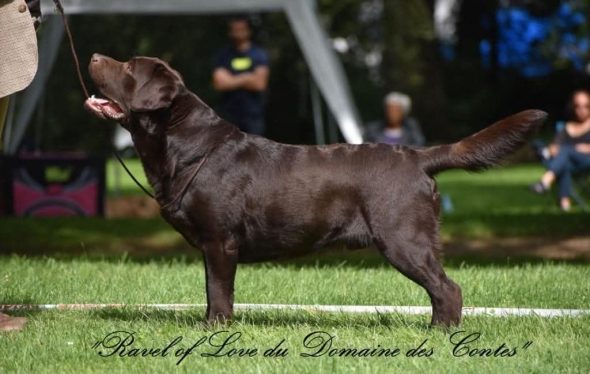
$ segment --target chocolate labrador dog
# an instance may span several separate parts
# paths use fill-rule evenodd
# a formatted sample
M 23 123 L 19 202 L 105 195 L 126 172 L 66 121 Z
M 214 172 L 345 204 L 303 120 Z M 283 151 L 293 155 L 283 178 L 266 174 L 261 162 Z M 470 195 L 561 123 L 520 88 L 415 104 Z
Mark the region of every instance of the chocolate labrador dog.
M 234 283 L 237 263 L 269 260 L 305 254 L 327 246 L 339 245 L 352 249 L 373 246 L 400 272 L 426 289 L 432 304 L 432 324 L 447 326 L 460 324 L 463 298 L 459 286 L 446 276 L 439 260 L 439 197 L 434 176 L 441 171 L 454 168 L 478 170 L 491 166 L 524 143 L 526 139 L 546 118 L 546 113 L 538 110 L 528 110 L 509 117 L 457 143 L 418 149 L 380 144 L 310 146 L 281 144 L 261 137 L 246 134 L 221 118 L 184 85 L 182 77 L 166 63 L 156 58 L 135 57 L 125 63 L 95 53 L 91 59 L 89 69 L 91 77 L 105 99 L 91 98 L 85 104 L 88 110 L 102 118 L 116 120 L 129 130 L 164 218 L 192 245 L 202 250 L 206 269 L 207 317 L 208 322 L 229 320 L 232 316 Z

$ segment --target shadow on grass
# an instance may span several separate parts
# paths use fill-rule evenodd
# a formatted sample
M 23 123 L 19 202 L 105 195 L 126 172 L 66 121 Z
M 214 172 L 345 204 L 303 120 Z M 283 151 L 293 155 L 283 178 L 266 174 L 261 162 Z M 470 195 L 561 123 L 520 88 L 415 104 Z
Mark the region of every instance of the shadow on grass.
M 261 268 L 267 267 L 291 269 L 308 268 L 320 269 L 326 267 L 364 269 L 387 268 L 395 270 L 375 249 L 364 249 L 353 251 L 344 251 L 328 250 L 324 252 L 291 259 L 279 260 L 256 263 L 239 263 L 240 268 L 246 267 Z M 104 262 L 116 264 L 124 263 L 143 264 L 156 264 L 167 265 L 174 263 L 199 266 L 203 266 L 203 259 L 201 253 L 196 250 L 191 254 L 183 251 L 164 254 L 140 255 L 141 256 L 127 254 L 107 256 L 103 255 L 70 255 L 66 254 L 48 255 L 15 254 L 5 255 L 0 254 L 0 262 L 14 256 L 41 261 L 48 260 L 66 262 Z M 443 265 L 446 269 L 456 269 L 468 266 L 508 268 L 530 265 L 588 265 L 588 259 L 555 260 L 533 257 L 502 257 L 490 255 L 467 254 L 469 255 L 444 256 Z
M 202 263 L 202 256 L 199 250 L 190 246 L 161 219 L 126 219 L 108 220 L 93 218 L 26 219 L 12 218 L 0 218 L 0 256 L 25 256 L 31 258 L 50 257 L 59 261 L 93 261 L 147 263 L 162 262 Z M 468 265 L 506 267 L 526 264 L 553 263 L 576 264 L 587 263 L 590 256 L 568 260 L 547 260 L 528 250 L 530 240 L 545 241 L 556 248 L 560 247 L 560 242 L 554 240 L 559 237 L 566 238 L 574 236 L 587 237 L 587 224 L 590 220 L 590 214 L 584 213 L 565 214 L 546 212 L 484 213 L 469 215 L 457 213 L 443 217 L 443 232 L 455 240 L 445 246 L 445 267 L 457 267 Z M 341 251 L 329 249 L 323 249 L 305 257 L 265 263 L 272 266 L 293 267 L 343 267 L 370 268 L 391 266 L 375 250 Z M 482 239 L 474 239 L 489 244 L 485 250 L 454 252 L 453 248 L 465 237 L 467 241 L 479 231 L 492 236 Z M 521 241 L 520 248 L 511 246 L 501 252 L 496 242 L 502 239 L 502 235 L 514 236 Z M 574 252 L 568 253 L 565 248 L 563 258 L 574 257 Z M 256 264 L 244 266 L 268 266 Z
M 124 308 L 122 309 L 104 309 L 91 312 L 96 318 L 128 322 L 149 321 L 153 322 L 172 323 L 182 326 L 194 328 L 205 331 L 210 331 L 228 328 L 238 329 L 242 326 L 275 327 L 317 327 L 323 329 L 333 327 L 349 327 L 353 328 L 360 327 L 385 327 L 389 329 L 406 328 L 417 330 L 430 330 L 429 320 L 430 316 L 407 316 L 393 313 L 389 314 L 345 314 L 299 311 L 237 311 L 232 322 L 228 324 L 208 324 L 205 319 L 205 309 L 199 309 L 184 311 L 176 311 L 149 309 L 138 309 Z

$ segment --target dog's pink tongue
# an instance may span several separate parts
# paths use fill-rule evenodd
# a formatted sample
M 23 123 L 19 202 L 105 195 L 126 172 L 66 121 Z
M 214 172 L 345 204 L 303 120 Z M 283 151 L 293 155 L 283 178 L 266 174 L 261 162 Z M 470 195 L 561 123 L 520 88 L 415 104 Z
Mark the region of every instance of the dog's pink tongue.
M 95 98 L 94 96 L 89 98 L 85 101 L 84 106 L 86 109 L 100 118 L 105 119 L 113 119 L 118 120 L 124 118 L 125 114 L 121 109 L 115 102 L 105 99 L 99 98 Z
M 105 101 L 102 99 L 97 99 L 93 97 L 91 97 L 86 100 L 84 104 L 84 108 L 95 115 L 99 117 L 99 118 L 106 119 L 106 118 L 102 111 L 101 106 L 101 101 Z

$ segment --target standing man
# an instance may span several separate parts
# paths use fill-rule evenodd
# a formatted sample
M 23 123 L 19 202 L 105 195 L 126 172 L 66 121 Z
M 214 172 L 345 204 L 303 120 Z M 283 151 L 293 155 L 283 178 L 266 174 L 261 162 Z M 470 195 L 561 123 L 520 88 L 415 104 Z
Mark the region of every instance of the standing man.
M 27 1 L 23 0 L 0 0 L 0 152 L 3 144 L 2 137 L 8 106 L 8 96 L 27 87 L 31 82 L 36 74 L 38 62 L 37 40 L 35 30 L 40 18 L 40 0 Z M 0 331 L 21 330 L 26 323 L 26 319 L 21 317 L 12 317 L 0 312 Z
M 252 42 L 251 37 L 252 31 L 248 19 L 244 17 L 230 19 L 228 26 L 228 34 L 232 44 L 219 52 L 216 58 L 213 74 L 213 83 L 214 89 L 222 94 L 220 110 L 222 117 L 239 127 L 242 131 L 262 136 L 265 130 L 264 109 L 264 94 L 267 88 L 269 72 L 269 60 L 266 51 Z

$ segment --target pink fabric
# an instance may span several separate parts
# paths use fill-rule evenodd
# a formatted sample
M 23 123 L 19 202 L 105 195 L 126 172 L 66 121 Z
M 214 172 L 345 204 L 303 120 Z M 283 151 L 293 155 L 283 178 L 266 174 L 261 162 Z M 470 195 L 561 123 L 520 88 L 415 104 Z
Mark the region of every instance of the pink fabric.
M 80 211 L 85 215 L 90 216 L 98 214 L 96 203 L 98 199 L 98 186 L 96 182 L 89 183 L 81 188 L 74 190 L 70 190 L 59 185 L 54 184 L 50 185 L 45 189 L 37 189 L 18 181 L 14 181 L 13 186 L 13 205 L 15 215 L 20 216 L 25 215 L 30 208 L 38 204 L 48 203 L 30 213 L 34 216 L 49 216 L 76 215 Z M 68 207 L 76 207 L 77 209 L 73 209 Z

